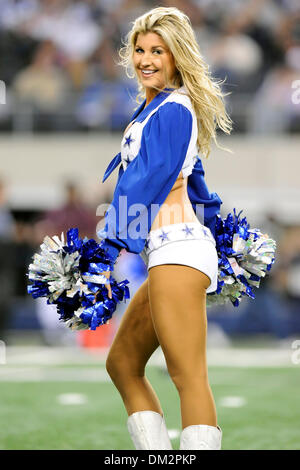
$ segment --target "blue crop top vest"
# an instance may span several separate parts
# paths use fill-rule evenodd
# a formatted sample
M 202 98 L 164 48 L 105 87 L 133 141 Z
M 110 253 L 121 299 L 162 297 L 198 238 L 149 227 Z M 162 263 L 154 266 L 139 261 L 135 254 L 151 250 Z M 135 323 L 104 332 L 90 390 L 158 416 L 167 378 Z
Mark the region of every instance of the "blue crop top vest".
M 201 223 L 208 227 L 215 237 L 216 216 L 220 211 L 222 201 L 216 192 L 210 193 L 205 183 L 203 166 L 197 150 L 197 119 L 185 87 L 177 89 L 166 89 L 155 96 L 149 104 L 145 107 L 146 100 L 141 104 L 130 119 L 133 123 L 126 132 L 121 142 L 121 150 L 109 164 L 104 174 L 103 183 L 120 164 L 116 186 L 114 191 L 113 200 L 105 214 L 105 227 L 97 232 L 98 237 L 102 239 L 101 245 L 112 257 L 114 262 L 123 248 L 130 252 L 138 254 L 142 251 L 145 245 L 146 239 L 156 215 L 167 197 L 181 170 L 184 177 L 188 177 L 187 191 L 194 211 L 199 219 L 199 207 L 202 207 Z

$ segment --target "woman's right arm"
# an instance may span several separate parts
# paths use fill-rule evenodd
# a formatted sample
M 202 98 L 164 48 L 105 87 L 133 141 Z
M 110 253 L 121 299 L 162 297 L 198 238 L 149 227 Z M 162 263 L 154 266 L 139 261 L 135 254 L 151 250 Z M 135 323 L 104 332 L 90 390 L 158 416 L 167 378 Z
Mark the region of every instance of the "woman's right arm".
M 146 239 L 154 219 L 172 188 L 180 172 L 186 156 L 192 133 L 192 116 L 190 111 L 184 106 L 175 102 L 168 102 L 160 107 L 144 127 L 139 152 L 119 178 L 114 194 L 113 200 L 105 215 L 106 226 L 99 234 L 104 239 L 101 243 L 115 261 L 123 247 L 131 253 L 140 253 L 144 247 Z M 139 234 L 136 228 L 139 224 Z

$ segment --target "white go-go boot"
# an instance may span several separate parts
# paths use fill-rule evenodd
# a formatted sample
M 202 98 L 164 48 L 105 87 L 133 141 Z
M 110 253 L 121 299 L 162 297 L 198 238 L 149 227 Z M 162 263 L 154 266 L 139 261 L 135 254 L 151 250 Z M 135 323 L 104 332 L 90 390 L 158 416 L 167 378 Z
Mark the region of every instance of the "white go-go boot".
M 180 450 L 221 450 L 222 431 L 219 426 L 216 427 L 208 425 L 192 425 L 183 429 L 181 436 L 180 443 Z
M 127 423 L 127 427 L 132 440 L 136 449 L 139 450 L 170 450 L 172 447 L 164 418 L 159 413 L 152 411 L 142 411 L 131 414 L 128 418 Z

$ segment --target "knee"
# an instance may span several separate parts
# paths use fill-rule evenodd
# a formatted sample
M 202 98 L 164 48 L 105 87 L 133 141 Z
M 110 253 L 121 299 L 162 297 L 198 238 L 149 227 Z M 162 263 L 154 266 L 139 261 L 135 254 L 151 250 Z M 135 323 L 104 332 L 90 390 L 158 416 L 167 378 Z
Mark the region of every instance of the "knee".
M 112 351 L 108 355 L 106 361 L 106 370 L 111 379 L 115 383 L 125 381 L 134 376 L 143 376 L 144 372 L 136 363 L 132 360 L 130 360 L 125 352 L 122 354 L 117 354 Z
M 195 369 L 194 367 L 189 370 L 185 369 L 181 370 L 169 370 L 169 374 L 176 388 L 179 393 L 187 389 L 191 389 L 198 388 L 208 385 L 208 376 L 206 368 L 199 368 Z
M 114 354 L 110 352 L 107 357 L 105 367 L 106 365 L 106 370 L 112 381 L 114 382 L 119 378 L 121 377 L 123 368 L 122 369 L 121 364 L 119 358 Z

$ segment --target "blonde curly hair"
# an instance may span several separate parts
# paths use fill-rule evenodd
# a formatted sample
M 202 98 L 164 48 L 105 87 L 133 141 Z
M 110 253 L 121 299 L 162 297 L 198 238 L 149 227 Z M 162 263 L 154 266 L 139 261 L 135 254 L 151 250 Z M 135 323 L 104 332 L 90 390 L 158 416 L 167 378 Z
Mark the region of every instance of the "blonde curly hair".
M 232 122 L 225 109 L 224 96 L 220 86 L 224 82 L 217 82 L 212 79 L 209 69 L 200 52 L 190 20 L 184 13 L 175 7 L 159 7 L 151 10 L 136 19 L 133 23 L 132 29 L 128 33 L 125 41 L 119 52 L 121 60 L 119 64 L 126 68 L 126 73 L 129 78 L 136 78 L 138 82 L 139 92 L 136 99 L 139 104 L 145 97 L 145 90 L 135 70 L 133 63 L 133 54 L 138 35 L 150 32 L 158 34 L 164 41 L 173 55 L 177 71 L 171 85 L 176 88 L 184 86 L 189 94 L 198 122 L 198 137 L 197 142 L 199 151 L 207 158 L 211 150 L 211 139 L 219 146 L 216 139 L 216 133 L 217 127 L 227 134 L 231 134 Z M 170 84 L 166 82 L 166 86 Z

